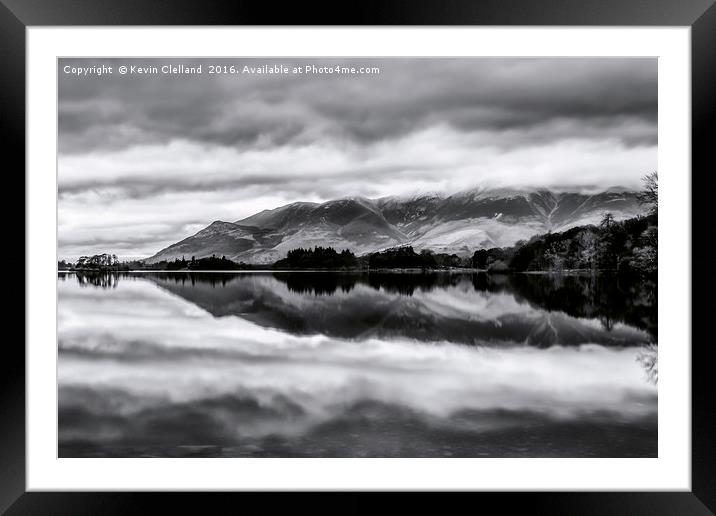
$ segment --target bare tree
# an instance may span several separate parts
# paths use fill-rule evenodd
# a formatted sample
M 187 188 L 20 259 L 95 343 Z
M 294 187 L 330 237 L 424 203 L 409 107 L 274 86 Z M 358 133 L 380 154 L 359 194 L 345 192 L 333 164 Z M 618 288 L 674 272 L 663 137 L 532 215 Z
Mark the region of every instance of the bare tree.
M 643 186 L 643 190 L 637 194 L 640 204 L 647 206 L 650 214 L 657 214 L 658 198 L 658 172 L 655 171 L 642 177 Z

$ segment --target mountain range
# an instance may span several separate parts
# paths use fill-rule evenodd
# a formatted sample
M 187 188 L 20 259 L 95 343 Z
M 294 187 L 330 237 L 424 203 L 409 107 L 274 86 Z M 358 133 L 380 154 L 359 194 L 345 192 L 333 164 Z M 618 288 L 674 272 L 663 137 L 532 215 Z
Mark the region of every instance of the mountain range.
M 231 260 L 257 264 L 272 263 L 285 257 L 289 250 L 301 247 L 330 246 L 339 249 L 348 249 L 359 255 L 403 245 L 411 245 L 417 250 L 427 249 L 437 252 L 466 256 L 481 248 L 504 247 L 548 231 L 562 231 L 575 226 L 599 223 L 605 213 L 610 212 L 618 220 L 636 216 L 642 212 L 636 193 L 622 188 L 612 188 L 597 193 L 559 192 L 550 190 L 472 189 L 446 196 L 428 194 L 405 197 L 386 197 L 375 199 L 348 197 L 320 203 L 296 202 L 261 212 L 233 222 L 217 220 L 195 234 L 166 247 L 144 261 L 150 263 L 184 257 L 225 256 Z

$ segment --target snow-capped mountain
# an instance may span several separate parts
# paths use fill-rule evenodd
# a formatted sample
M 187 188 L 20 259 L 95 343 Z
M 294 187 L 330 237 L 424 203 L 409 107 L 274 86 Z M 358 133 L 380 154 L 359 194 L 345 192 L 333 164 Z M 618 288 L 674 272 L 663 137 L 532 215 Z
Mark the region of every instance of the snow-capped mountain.
M 594 194 L 537 190 L 494 190 L 476 189 L 459 192 L 451 196 L 426 195 L 372 199 L 358 197 L 344 198 L 320 203 L 298 202 L 261 212 L 234 222 L 216 221 L 197 233 L 166 248 L 146 260 L 147 263 L 193 256 L 199 258 L 214 254 L 249 263 L 271 263 L 286 256 L 289 250 L 300 247 L 329 246 L 340 249 L 349 249 L 359 255 L 401 245 L 411 245 L 418 250 L 424 249 L 470 256 L 476 249 L 508 246 L 546 231 L 561 231 L 578 225 L 597 224 L 605 213 L 611 212 L 617 220 L 632 217 L 642 212 L 635 193 L 615 188 Z

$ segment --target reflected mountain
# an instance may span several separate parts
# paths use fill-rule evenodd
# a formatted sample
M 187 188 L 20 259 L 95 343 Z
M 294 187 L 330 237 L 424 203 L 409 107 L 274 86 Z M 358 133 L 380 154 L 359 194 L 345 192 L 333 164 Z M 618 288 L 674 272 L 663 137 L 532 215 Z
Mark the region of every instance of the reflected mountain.
M 360 339 L 370 336 L 384 338 L 405 338 L 423 341 L 445 341 L 465 344 L 550 346 L 555 345 L 579 345 L 587 342 L 610 346 L 643 345 L 656 340 L 656 308 L 650 302 L 656 295 L 646 284 L 599 276 L 565 276 L 531 275 L 491 276 L 486 274 L 334 273 L 279 272 L 238 274 L 174 273 L 157 273 L 144 276 L 164 289 L 202 308 L 216 317 L 237 316 L 260 325 L 299 335 L 317 334 L 346 339 Z
M 657 348 L 648 331 L 629 322 L 650 311 L 640 288 L 613 278 L 457 274 L 253 273 L 141 273 L 113 274 L 60 274 L 58 284 L 58 448 L 60 457 L 218 456 L 243 457 L 592 457 L 656 456 L 657 448 Z
M 60 274 L 61 279 L 75 274 L 79 285 L 115 289 L 120 279 L 131 280 L 147 279 L 218 317 L 237 316 L 263 326 L 301 335 L 321 334 L 346 339 L 358 339 L 369 336 L 479 344 L 526 344 L 535 346 L 572 345 L 590 342 L 606 345 L 643 345 L 657 341 L 656 283 L 634 278 L 601 274 L 563 275 L 533 274 L 498 275 L 442 272 L 418 273 L 287 272 L 243 273 L 169 272 L 142 273 L 85 272 Z

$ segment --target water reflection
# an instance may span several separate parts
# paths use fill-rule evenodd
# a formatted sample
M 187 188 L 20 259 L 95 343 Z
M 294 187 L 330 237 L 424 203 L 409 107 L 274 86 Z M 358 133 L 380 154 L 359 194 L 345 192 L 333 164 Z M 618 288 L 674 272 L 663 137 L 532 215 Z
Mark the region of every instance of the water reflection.
M 204 278 L 189 274 L 155 274 L 147 277 L 164 289 L 193 303 L 217 317 L 238 316 L 260 325 L 298 334 L 320 334 L 349 339 L 360 339 L 370 335 L 386 338 L 405 337 L 422 341 L 445 341 L 472 344 L 525 344 L 542 347 L 557 345 L 577 345 L 588 342 L 610 345 L 645 344 L 656 340 L 656 310 L 644 300 L 651 294 L 644 284 L 626 286 L 616 280 L 598 277 L 490 276 L 482 274 L 378 274 L 276 273 L 272 274 L 213 274 Z
M 650 341 L 657 342 L 657 291 L 655 282 L 637 277 L 594 274 L 552 275 L 531 274 L 509 275 L 434 273 L 340 273 L 320 272 L 232 273 L 159 272 L 145 275 L 150 279 L 217 315 L 229 315 L 224 309 L 227 299 L 246 297 L 245 290 L 255 290 L 254 294 L 261 295 L 263 289 L 253 279 L 257 277 L 274 279 L 284 284 L 290 293 L 329 296 L 349 293 L 358 286 L 367 286 L 385 294 L 396 294 L 409 297 L 449 288 L 460 288 L 469 282 L 477 293 L 507 294 L 520 303 L 529 303 L 532 307 L 549 312 L 560 312 L 571 317 L 598 320 L 604 329 L 609 330 L 622 323 L 648 333 Z M 108 273 L 76 273 L 77 282 L 114 289 L 120 277 L 136 280 L 136 275 L 129 273 Z M 210 296 L 217 302 L 209 303 L 194 287 L 206 286 L 228 288 L 225 294 Z M 178 286 L 193 288 L 181 290 Z M 277 291 L 275 282 L 271 290 Z
M 78 284 L 84 287 L 93 286 L 91 287 L 110 288 L 117 288 L 121 274 L 116 272 L 102 271 L 95 272 L 80 272 L 75 274 Z M 59 277 L 63 280 L 72 274 L 66 273 L 60 273 Z
M 658 382 L 658 348 L 656 344 L 651 343 L 641 348 L 637 356 L 637 360 L 642 366 L 645 372 L 645 376 L 647 380 L 656 385 Z
M 62 456 L 656 456 L 656 319 L 649 286 L 604 277 L 494 276 L 463 274 L 154 273 L 150 274 L 114 274 L 112 280 L 89 279 L 84 275 L 59 283 L 59 431 Z

